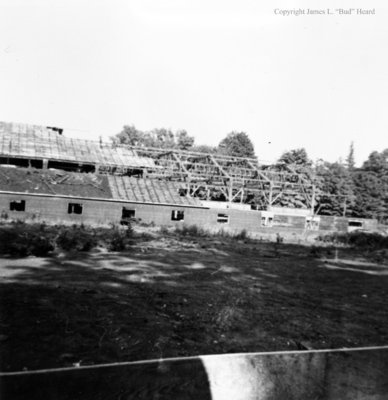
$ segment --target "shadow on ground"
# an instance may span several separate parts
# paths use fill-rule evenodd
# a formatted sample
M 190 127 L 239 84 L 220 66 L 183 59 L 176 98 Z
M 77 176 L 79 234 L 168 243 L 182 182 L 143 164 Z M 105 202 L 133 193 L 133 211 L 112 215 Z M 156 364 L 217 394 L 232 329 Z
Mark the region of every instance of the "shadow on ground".
M 371 275 L 338 269 L 321 268 L 325 263 L 312 255 L 310 249 L 299 245 L 207 240 L 178 242 L 167 241 L 139 245 L 124 253 L 110 253 L 102 251 L 64 255 L 48 258 L 0 259 L 0 275 L 2 279 L 0 290 L 0 335 L 1 369 L 5 371 L 30 370 L 43 368 L 205 354 L 382 345 L 388 343 L 388 276 Z

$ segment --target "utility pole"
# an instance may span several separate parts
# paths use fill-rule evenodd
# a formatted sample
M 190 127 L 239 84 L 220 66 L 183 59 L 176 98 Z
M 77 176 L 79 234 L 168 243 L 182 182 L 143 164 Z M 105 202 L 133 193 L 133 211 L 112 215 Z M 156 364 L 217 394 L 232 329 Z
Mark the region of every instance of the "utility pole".
M 346 217 L 347 205 L 347 196 L 344 197 L 343 213 L 343 217 Z
M 311 212 L 312 216 L 314 216 L 315 200 L 315 185 L 313 185 L 312 188 L 311 206 Z
M 268 203 L 269 201 L 269 206 L 272 207 L 273 197 L 273 183 L 271 180 L 270 185 L 270 189 Z
M 229 179 L 229 202 L 231 203 L 233 200 L 233 179 L 231 176 Z

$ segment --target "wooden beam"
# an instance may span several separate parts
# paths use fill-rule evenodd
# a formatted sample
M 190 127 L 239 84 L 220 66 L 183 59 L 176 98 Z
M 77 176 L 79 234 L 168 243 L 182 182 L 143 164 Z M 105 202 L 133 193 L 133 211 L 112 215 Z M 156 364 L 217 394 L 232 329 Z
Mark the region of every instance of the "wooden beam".
M 231 178 L 230 176 L 221 166 L 216 160 L 213 155 L 209 155 L 211 156 L 209 157 L 212 162 L 219 168 L 220 172 L 222 172 L 223 175 L 229 179 Z

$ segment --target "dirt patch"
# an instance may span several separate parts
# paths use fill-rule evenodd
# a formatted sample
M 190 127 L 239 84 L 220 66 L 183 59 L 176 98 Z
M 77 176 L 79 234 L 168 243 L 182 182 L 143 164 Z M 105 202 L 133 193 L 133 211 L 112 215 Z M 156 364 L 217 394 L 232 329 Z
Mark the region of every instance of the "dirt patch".
M 1 370 L 12 371 L 180 356 L 237 352 L 269 351 L 314 348 L 333 348 L 388 344 L 388 277 L 335 269 L 322 268 L 324 261 L 311 255 L 311 249 L 298 245 L 183 237 L 165 236 L 142 243 L 139 239 L 130 251 L 115 253 L 100 250 L 80 255 L 60 255 L 48 258 L 0 259 L 0 275 L 2 279 L 0 290 L 0 336 Z M 345 259 L 359 259 L 361 255 L 342 248 L 338 257 Z

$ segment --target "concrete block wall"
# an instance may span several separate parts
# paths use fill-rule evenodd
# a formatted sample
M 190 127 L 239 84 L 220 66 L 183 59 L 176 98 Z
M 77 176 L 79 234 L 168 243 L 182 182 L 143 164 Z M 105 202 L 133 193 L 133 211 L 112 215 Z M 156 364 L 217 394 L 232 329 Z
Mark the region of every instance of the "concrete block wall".
M 334 225 L 335 217 L 329 216 L 321 216 L 320 218 L 319 229 L 323 231 L 330 231 L 334 230 Z
M 101 225 L 105 225 L 111 223 L 117 224 L 121 221 L 123 206 L 127 209 L 135 211 L 135 217 L 143 222 L 171 226 L 184 223 L 191 224 L 203 224 L 208 218 L 207 209 L 187 207 L 179 205 L 150 204 L 93 199 L 77 198 L 46 195 L 34 195 L 23 193 L 2 193 L 0 196 L 0 215 L 6 216 L 11 220 L 50 221 L 56 223 L 87 223 Z M 10 202 L 25 200 L 25 211 L 10 211 Z M 82 204 L 82 214 L 68 214 L 68 207 L 69 203 Z M 184 221 L 174 221 L 171 219 L 173 211 L 184 211 Z
M 99 200 L 90 200 L 73 198 L 46 196 L 42 195 L 36 196 L 25 194 L 1 194 L 0 199 L 0 215 L 7 215 L 9 219 L 14 220 L 48 221 L 56 223 L 79 223 L 99 224 L 103 225 L 120 219 L 121 215 L 121 209 L 120 205 Z M 25 200 L 25 211 L 10 211 L 10 201 L 15 201 Z M 68 208 L 69 203 L 73 203 L 82 204 L 83 209 L 81 214 L 68 214 Z
M 292 227 L 298 229 L 304 229 L 305 227 L 306 221 L 306 217 L 304 216 L 300 216 L 282 215 L 274 214 L 273 225 L 273 226 L 280 227 Z
M 43 195 L 2 193 L 0 197 L 0 214 L 7 215 L 10 220 L 22 220 L 51 221 L 55 223 L 86 223 L 104 225 L 111 223 L 120 223 L 123 207 L 135 212 L 135 218 L 143 222 L 167 226 L 184 225 L 198 225 L 209 229 L 254 230 L 260 227 L 261 215 L 258 211 L 221 210 L 202 208 L 187 207 L 179 205 L 150 204 L 129 202 L 119 202 Z M 25 211 L 10 211 L 10 202 L 24 200 L 26 204 Z M 82 204 L 82 214 L 68 214 L 68 203 Z M 181 221 L 172 220 L 172 211 L 183 211 L 185 218 Z M 230 217 L 228 223 L 217 223 L 218 214 L 226 214 Z
M 73 197 L 20 193 L 2 192 L 0 196 L 0 215 L 3 220 L 6 216 L 11 220 L 21 220 L 44 221 L 58 223 L 83 223 L 100 225 L 117 224 L 121 221 L 123 208 L 133 210 L 135 218 L 146 223 L 154 223 L 161 226 L 190 225 L 196 225 L 213 231 L 221 229 L 234 232 L 238 232 L 244 229 L 249 232 L 260 234 L 274 234 L 279 233 L 300 235 L 306 233 L 305 224 L 307 219 L 302 216 L 274 215 L 272 226 L 262 226 L 262 212 L 254 210 L 220 209 L 167 204 L 153 204 L 95 199 L 77 198 Z M 319 231 L 323 233 L 337 231 L 346 232 L 348 228 L 348 219 L 340 217 L 320 216 Z M 10 202 L 24 200 L 26 204 L 25 211 L 10 211 Z M 82 204 L 82 214 L 68 214 L 68 203 Z M 173 211 L 182 211 L 185 219 L 178 221 L 172 220 Z M 373 226 L 372 222 L 368 225 Z
M 369 219 L 355 218 L 351 218 L 352 221 L 358 221 L 362 223 L 362 229 L 370 230 L 374 230 L 378 228 L 378 223 L 376 219 Z
M 348 219 L 343 217 L 335 217 L 334 222 L 334 230 L 341 232 L 346 232 L 348 228 Z

